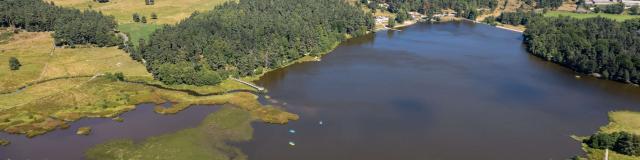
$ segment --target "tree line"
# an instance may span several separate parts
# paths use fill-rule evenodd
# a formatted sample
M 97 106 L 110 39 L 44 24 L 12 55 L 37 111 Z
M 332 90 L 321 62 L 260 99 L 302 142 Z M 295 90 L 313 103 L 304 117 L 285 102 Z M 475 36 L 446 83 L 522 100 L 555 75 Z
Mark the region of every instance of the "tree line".
M 535 2 L 535 5 L 533 5 L 537 8 L 552 8 L 554 9 L 560 7 L 564 1 L 565 0 L 525 0 L 525 3 L 530 5 L 534 3 L 532 2 Z
M 582 141 L 586 144 L 590 147 L 597 149 L 608 149 L 622 154 L 634 156 L 640 156 L 640 136 L 626 132 L 616 132 L 612 133 L 597 133 Z
M 617 22 L 614 20 L 600 17 L 583 19 L 578 19 L 567 17 L 539 17 L 529 21 L 524 36 L 524 42 L 527 46 L 527 50 L 532 54 L 553 62 L 561 64 L 579 72 L 588 74 L 591 73 L 606 79 L 635 83 L 640 83 L 640 19 L 632 19 L 621 22 Z
M 495 21 L 499 22 L 503 24 L 518 25 L 527 25 L 532 19 L 542 17 L 543 15 L 539 13 L 537 13 L 530 11 L 524 11 L 518 10 L 520 11 L 512 12 L 505 12 L 501 13 L 501 15 L 495 18 Z
M 436 13 L 440 12 L 445 9 L 451 9 L 456 11 L 458 17 L 462 17 L 470 19 L 474 19 L 481 14 L 478 11 L 478 9 L 485 9 L 494 10 L 498 4 L 498 0 L 362 0 L 361 3 L 369 3 L 369 8 L 373 9 L 377 8 L 377 4 L 384 3 L 390 6 L 387 9 L 389 12 L 398 14 L 398 16 L 402 18 L 396 18 L 396 21 L 402 23 L 408 16 L 407 12 L 417 12 L 422 13 L 428 15 L 432 15 Z
M 41 0 L 0 0 L 0 27 L 14 27 L 24 29 L 33 32 L 54 31 L 55 44 L 59 46 L 63 45 L 94 44 L 100 46 L 114 46 L 122 42 L 113 32 L 117 24 L 112 16 L 106 16 L 99 12 L 89 10 L 81 11 L 77 9 L 66 8 L 55 6 L 53 2 L 47 3 Z
M 133 58 L 140 61 L 144 60 L 148 70 L 152 73 L 155 78 L 167 84 L 178 84 L 209 85 L 218 83 L 227 76 L 247 76 L 259 74 L 267 69 L 280 67 L 306 55 L 313 55 L 331 50 L 337 43 L 345 39 L 347 35 L 358 36 L 365 34 L 373 28 L 375 23 L 371 14 L 367 14 L 359 8 L 342 0 L 240 0 L 236 2 L 227 2 L 210 11 L 202 13 L 196 12 L 176 25 L 166 25 L 153 33 L 147 41 L 141 40 L 138 48 L 129 50 Z
M 612 14 L 621 14 L 624 12 L 625 8 L 625 7 L 624 3 L 618 2 L 618 3 L 607 5 L 595 6 L 594 8 L 594 12 L 598 13 L 601 12 Z

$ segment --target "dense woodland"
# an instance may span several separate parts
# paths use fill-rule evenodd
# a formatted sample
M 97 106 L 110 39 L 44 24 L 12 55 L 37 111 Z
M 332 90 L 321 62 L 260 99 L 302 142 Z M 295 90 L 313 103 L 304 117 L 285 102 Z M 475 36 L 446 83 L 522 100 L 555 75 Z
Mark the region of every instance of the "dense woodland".
M 139 60 L 145 59 L 148 70 L 159 80 L 168 84 L 185 84 L 202 85 L 215 84 L 228 75 L 246 76 L 259 74 L 265 69 L 279 67 L 306 55 L 322 53 L 331 49 L 339 42 L 345 39 L 347 35 L 357 36 L 362 35 L 373 28 L 374 21 L 371 15 L 366 13 L 357 7 L 342 0 L 241 0 L 237 2 L 228 2 L 215 8 L 211 11 L 203 13 L 196 13 L 174 26 L 165 26 L 152 34 L 147 42 L 142 40 L 139 48 L 132 53 L 133 58 Z
M 582 73 L 599 73 L 603 78 L 625 82 L 640 83 L 640 19 L 633 19 L 622 22 L 617 22 L 613 20 L 599 17 L 598 18 L 576 19 L 567 17 L 553 18 L 548 17 L 544 18 L 540 17 L 530 21 L 524 34 L 524 42 L 527 46 L 528 51 L 532 54 L 557 63 L 564 65 Z
M 613 133 L 598 133 L 589 137 L 589 138 L 582 141 L 587 144 L 589 147 L 599 149 L 608 149 L 622 154 L 636 156 L 640 156 L 640 136 L 625 132 L 617 132 Z
M 113 17 L 105 16 L 101 13 L 94 11 L 82 11 L 74 9 L 58 7 L 51 3 L 47 3 L 40 0 L 0 0 L 0 27 L 14 27 L 36 32 L 47 31 L 55 31 L 54 36 L 56 45 L 68 45 L 73 46 L 79 44 L 95 44 L 99 46 L 113 46 L 123 42 L 113 33 L 114 29 L 117 25 Z

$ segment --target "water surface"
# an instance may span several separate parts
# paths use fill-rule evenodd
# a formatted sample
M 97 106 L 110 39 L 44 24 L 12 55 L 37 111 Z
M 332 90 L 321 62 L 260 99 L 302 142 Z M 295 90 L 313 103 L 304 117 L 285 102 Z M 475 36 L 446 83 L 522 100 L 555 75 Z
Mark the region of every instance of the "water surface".
M 326 56 L 319 62 L 299 64 L 269 73 L 256 83 L 266 87 L 271 97 L 282 102 L 287 102 L 286 109 L 300 115 L 302 119 L 282 127 L 257 123 L 253 141 L 240 145 L 252 160 L 303 159 L 307 160 L 348 159 L 386 160 L 392 159 L 564 159 L 582 153 L 579 143 L 568 137 L 573 134 L 588 135 L 607 122 L 607 111 L 618 109 L 638 110 L 640 106 L 640 89 L 625 84 L 589 78 L 576 79 L 574 72 L 531 56 L 525 51 L 520 33 L 495 28 L 490 26 L 465 22 L 433 24 L 418 24 L 400 31 L 385 31 L 348 41 Z M 286 144 L 290 141 L 296 142 L 295 148 Z M 286 133 L 290 129 L 297 130 L 296 134 Z

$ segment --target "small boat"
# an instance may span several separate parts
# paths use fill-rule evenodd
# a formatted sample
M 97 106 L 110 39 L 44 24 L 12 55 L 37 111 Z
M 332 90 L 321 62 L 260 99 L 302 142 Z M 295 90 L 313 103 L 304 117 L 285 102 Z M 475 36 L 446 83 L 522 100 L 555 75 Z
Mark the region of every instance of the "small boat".
M 323 121 L 319 121 L 319 123 L 318 121 L 319 125 L 323 125 Z
M 291 146 L 295 146 L 295 143 L 291 141 L 290 140 L 288 144 Z
M 290 128 L 289 133 L 294 134 L 296 133 L 296 131 L 292 129 L 291 130 Z

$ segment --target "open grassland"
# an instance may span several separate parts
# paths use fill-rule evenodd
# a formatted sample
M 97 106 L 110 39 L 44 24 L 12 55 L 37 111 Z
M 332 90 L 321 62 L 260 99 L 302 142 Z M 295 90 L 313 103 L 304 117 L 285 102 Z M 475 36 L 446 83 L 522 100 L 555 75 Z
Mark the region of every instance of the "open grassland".
M 133 42 L 134 45 L 139 45 L 139 40 L 142 39 L 148 39 L 149 36 L 156 30 L 162 27 L 162 25 L 147 23 L 149 24 L 139 23 L 129 23 L 125 24 L 121 24 L 118 26 L 118 30 L 128 34 L 129 38 L 129 40 Z
M 49 55 L 53 47 L 53 40 L 50 35 L 50 33 L 22 33 L 12 36 L 8 43 L 0 44 L 0 92 L 18 89 L 16 88 L 30 82 L 37 80 L 42 70 L 49 59 Z M 17 71 L 9 71 L 8 61 L 10 57 L 17 57 L 23 66 Z
M 626 111 L 614 111 L 609 113 L 609 124 L 600 128 L 599 132 L 607 133 L 620 132 L 628 132 L 634 134 L 640 134 L 640 117 L 640 112 Z M 587 158 L 590 160 L 600 160 L 604 159 L 605 151 L 606 150 L 590 148 L 585 144 L 582 145 L 583 150 L 587 153 Z M 636 160 L 640 159 L 640 157 L 624 155 L 609 150 L 609 160 Z
M 126 53 L 114 47 L 106 48 L 78 48 L 74 49 L 66 48 L 55 48 L 53 44 L 53 39 L 50 32 L 41 32 L 37 33 L 31 32 L 23 32 L 13 36 L 9 42 L 4 44 L 0 44 L 0 77 L 0 93 L 13 91 L 27 84 L 54 78 L 58 77 L 91 76 L 107 72 L 122 72 L 126 75 L 131 76 L 135 76 L 152 77 L 142 65 L 137 62 L 132 60 Z M 9 57 L 17 57 L 23 66 L 19 70 L 15 71 L 9 71 L 8 61 Z
M 640 18 L 640 15 L 617 14 L 597 13 L 578 13 L 562 11 L 550 11 L 544 14 L 545 17 L 552 17 L 567 16 L 580 19 L 596 17 L 600 16 L 601 17 L 613 19 L 617 21 L 623 21 L 628 19 L 639 18 Z
M 239 148 L 233 147 L 226 144 L 228 142 L 237 142 L 250 140 L 252 137 L 253 130 L 250 124 L 254 119 L 248 112 L 238 109 L 225 107 L 205 118 L 202 123 L 198 127 L 182 130 L 177 132 L 149 138 L 139 143 L 129 140 L 117 140 L 98 145 L 88 150 L 86 153 L 87 158 L 96 160 L 107 159 L 203 159 L 214 160 L 233 159 L 238 160 L 247 159 L 247 156 L 242 153 Z
M 121 113 L 134 109 L 136 104 L 145 103 L 152 103 L 159 104 L 172 101 L 175 105 L 169 108 L 157 107 L 156 112 L 164 114 L 173 114 L 185 109 L 190 105 L 203 104 L 230 104 L 249 112 L 260 120 L 271 123 L 285 123 L 289 120 L 298 119 L 297 115 L 285 112 L 273 106 L 262 106 L 257 100 L 257 96 L 251 93 L 254 89 L 246 85 L 230 80 L 226 80 L 219 85 L 211 86 L 165 85 L 153 79 L 142 64 L 132 60 L 127 54 L 116 48 L 54 48 L 50 33 L 33 33 L 25 32 L 12 36 L 10 43 L 0 44 L 2 63 L 0 75 L 0 83 L 5 94 L 0 94 L 0 130 L 10 133 L 23 134 L 30 136 L 35 136 L 57 128 L 64 128 L 70 122 L 87 117 L 114 117 Z M 17 57 L 24 65 L 17 71 L 8 71 L 8 57 Z M 112 73 L 119 72 L 125 73 L 126 81 L 115 80 L 101 75 L 108 72 Z M 23 85 L 30 84 L 25 89 L 17 90 Z
M 110 0 L 110 2 L 104 3 L 100 3 L 89 0 L 46 0 L 54 2 L 57 6 L 71 7 L 81 9 L 93 9 L 102 12 L 107 15 L 113 15 L 120 24 L 133 22 L 132 17 L 132 13 L 138 13 L 142 16 L 146 16 L 149 21 L 161 24 L 174 24 L 189 16 L 196 11 L 205 11 L 213 9 L 217 5 L 221 4 L 228 0 L 156 0 L 154 5 L 145 5 L 145 0 Z M 158 21 L 152 21 L 150 17 L 152 13 L 156 13 L 158 17 Z
M 640 135 L 640 114 L 639 112 L 627 111 L 615 111 L 609 113 L 609 119 L 610 123 L 607 125 L 600 128 L 600 131 L 603 132 L 607 133 L 620 132 L 622 131 Z

